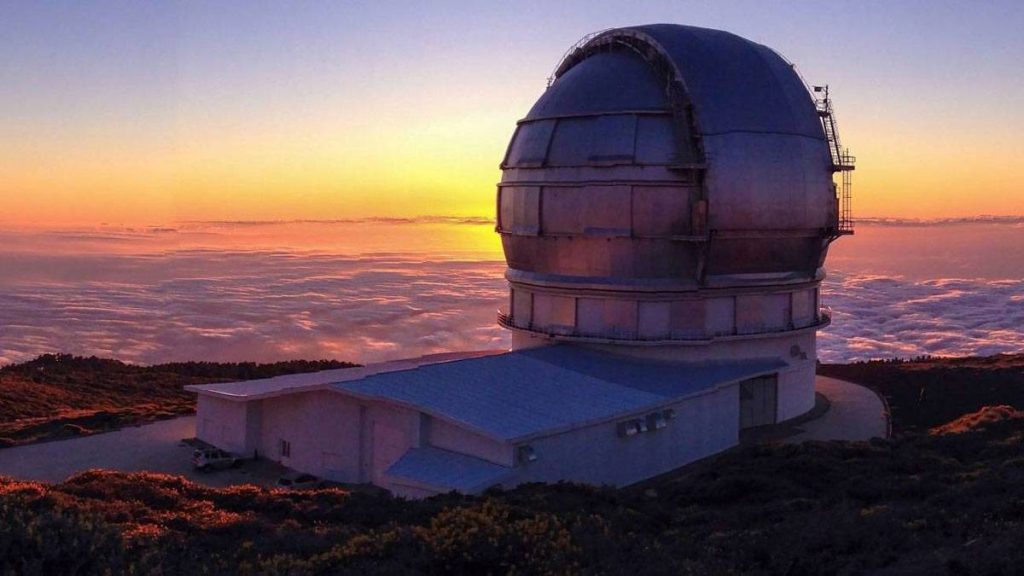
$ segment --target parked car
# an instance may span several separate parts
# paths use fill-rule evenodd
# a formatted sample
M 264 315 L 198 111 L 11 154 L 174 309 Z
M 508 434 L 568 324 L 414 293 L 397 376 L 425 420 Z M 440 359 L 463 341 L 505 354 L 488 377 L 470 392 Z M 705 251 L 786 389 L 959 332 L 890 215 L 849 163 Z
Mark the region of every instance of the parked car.
M 319 488 L 323 482 L 318 477 L 305 473 L 290 473 L 278 479 L 276 486 L 279 488 L 289 490 L 304 490 Z
M 192 461 L 195 469 L 201 471 L 230 468 L 238 466 L 241 462 L 241 458 L 235 455 L 220 449 L 214 448 L 206 448 L 204 449 L 198 449 L 193 452 Z

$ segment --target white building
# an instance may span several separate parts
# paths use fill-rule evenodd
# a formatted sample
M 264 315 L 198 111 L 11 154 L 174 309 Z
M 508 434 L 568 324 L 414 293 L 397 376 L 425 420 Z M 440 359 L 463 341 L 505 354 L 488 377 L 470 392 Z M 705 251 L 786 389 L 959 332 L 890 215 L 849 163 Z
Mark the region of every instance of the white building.
M 507 259 L 510 298 L 498 321 L 514 333 L 514 350 L 443 355 L 358 368 L 237 383 L 198 386 L 198 437 L 224 449 L 276 459 L 290 467 L 342 482 L 369 482 L 414 498 L 450 490 L 473 492 L 497 485 L 563 480 L 624 485 L 650 477 L 736 445 L 741 429 L 795 418 L 814 407 L 815 332 L 831 320 L 819 305 L 819 288 L 828 244 L 849 231 L 848 194 L 850 161 L 839 145 L 828 98 L 816 102 L 791 65 L 769 49 L 722 31 L 670 25 L 612 29 L 584 39 L 561 62 L 549 87 L 516 130 L 505 157 L 498 192 L 498 226 Z M 843 172 L 842 189 L 832 183 L 833 172 Z

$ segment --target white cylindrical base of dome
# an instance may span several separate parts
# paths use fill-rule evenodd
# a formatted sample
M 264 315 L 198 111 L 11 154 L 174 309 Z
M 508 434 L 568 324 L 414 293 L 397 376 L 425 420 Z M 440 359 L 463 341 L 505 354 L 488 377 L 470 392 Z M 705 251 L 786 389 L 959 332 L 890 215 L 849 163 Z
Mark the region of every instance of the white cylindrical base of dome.
M 777 370 L 775 421 L 782 422 L 803 415 L 815 407 L 816 330 L 798 332 L 758 336 L 753 338 L 716 341 L 700 345 L 664 345 L 644 346 L 613 344 L 568 343 L 563 345 L 582 346 L 613 356 L 684 364 L 737 362 L 772 359 L 777 359 L 786 363 Z M 524 332 L 513 332 L 513 349 L 523 349 L 552 344 L 560 341 L 551 337 Z

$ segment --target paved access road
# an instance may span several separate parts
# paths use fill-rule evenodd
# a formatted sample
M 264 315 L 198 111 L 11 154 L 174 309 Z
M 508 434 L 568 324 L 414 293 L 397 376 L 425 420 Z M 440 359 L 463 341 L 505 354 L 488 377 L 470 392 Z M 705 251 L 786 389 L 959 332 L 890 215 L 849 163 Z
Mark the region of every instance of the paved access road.
M 868 440 L 875 437 L 882 438 L 887 437 L 888 419 L 883 402 L 874 391 L 860 385 L 819 375 L 816 379 L 816 391 L 824 395 L 830 402 L 829 410 L 819 418 L 798 424 L 800 432 L 783 440 L 788 443 L 797 443 L 809 440 Z
M 201 473 L 193 470 L 191 464 L 192 448 L 182 444 L 181 440 L 195 436 L 195 416 L 186 416 L 106 433 L 71 439 L 0 449 L 0 474 L 20 479 L 50 482 L 59 482 L 74 474 L 90 469 L 98 468 L 125 471 L 147 471 L 181 475 L 198 482 L 212 486 L 224 486 L 243 483 L 271 484 L 278 475 L 278 470 L 268 470 L 269 463 L 252 464 L 248 462 L 239 469 Z

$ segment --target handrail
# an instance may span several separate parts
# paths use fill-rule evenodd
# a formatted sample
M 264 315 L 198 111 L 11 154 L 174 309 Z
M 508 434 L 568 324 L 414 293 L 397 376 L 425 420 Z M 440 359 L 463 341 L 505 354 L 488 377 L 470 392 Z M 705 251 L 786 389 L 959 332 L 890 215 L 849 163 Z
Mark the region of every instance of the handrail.
M 562 57 L 558 61 L 557 65 L 547 79 L 547 87 L 551 86 L 557 77 L 558 71 L 566 60 L 570 58 L 575 51 L 584 47 L 589 41 L 614 28 L 607 28 L 586 34 L 566 50 Z
M 791 324 L 785 328 L 751 333 L 740 333 L 734 328 L 733 333 L 690 338 L 674 336 L 651 338 L 643 338 L 638 336 L 628 337 L 609 335 L 598 335 L 581 333 L 575 330 L 568 333 L 559 333 L 535 328 L 531 322 L 529 326 L 517 326 L 512 314 L 498 312 L 497 317 L 498 324 L 504 328 L 576 340 L 606 341 L 624 343 L 657 343 L 661 342 L 702 343 L 724 338 L 733 339 L 766 335 L 781 334 L 812 329 L 819 329 L 830 324 L 832 320 L 832 309 L 827 306 L 821 306 L 814 322 L 806 326 L 796 327 Z

